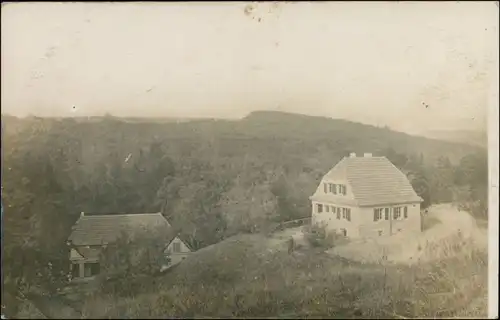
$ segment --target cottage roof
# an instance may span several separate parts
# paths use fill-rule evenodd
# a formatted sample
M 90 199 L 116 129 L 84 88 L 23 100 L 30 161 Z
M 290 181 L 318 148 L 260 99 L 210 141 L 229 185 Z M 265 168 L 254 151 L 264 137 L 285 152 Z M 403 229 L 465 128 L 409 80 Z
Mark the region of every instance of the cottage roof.
M 347 157 L 343 159 L 332 169 L 324 176 L 323 180 L 328 180 L 345 179 L 351 187 L 354 199 L 358 206 L 372 206 L 403 203 L 421 202 L 422 200 L 416 193 L 410 183 L 406 175 L 396 167 L 385 157 L 378 157 L 366 156 L 364 157 Z
M 171 226 L 161 213 L 142 213 L 140 214 L 118 214 L 96 215 L 82 215 L 72 228 L 72 232 L 68 239 L 73 245 L 82 246 L 100 245 L 109 243 L 117 240 L 123 232 L 132 238 L 138 234 L 149 233 L 155 231 L 159 231 L 166 236 L 170 235 Z

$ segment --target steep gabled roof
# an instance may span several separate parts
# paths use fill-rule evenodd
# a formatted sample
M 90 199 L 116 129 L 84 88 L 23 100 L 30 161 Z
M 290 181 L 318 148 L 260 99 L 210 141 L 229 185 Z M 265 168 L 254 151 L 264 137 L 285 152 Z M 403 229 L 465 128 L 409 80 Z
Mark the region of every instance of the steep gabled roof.
M 420 202 L 423 200 L 416 194 L 407 177 L 385 157 L 370 157 L 347 157 L 343 159 L 331 170 L 325 175 L 324 179 L 346 179 L 350 186 L 356 202 L 358 206 L 373 206 L 389 204 L 408 203 Z
M 115 241 L 124 233 L 132 238 L 139 233 L 150 233 L 158 231 L 166 236 L 171 232 L 171 226 L 161 213 L 143 213 L 139 214 L 120 214 L 98 215 L 82 215 L 72 228 L 72 232 L 68 239 L 73 245 L 81 246 L 82 245 L 86 246 L 106 244 Z

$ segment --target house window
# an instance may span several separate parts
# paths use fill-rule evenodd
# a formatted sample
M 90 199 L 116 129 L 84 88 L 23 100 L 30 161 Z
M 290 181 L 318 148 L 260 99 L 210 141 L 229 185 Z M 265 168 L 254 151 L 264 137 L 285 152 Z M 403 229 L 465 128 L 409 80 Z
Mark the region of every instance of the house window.
M 330 210 L 330 206 L 326 205 L 325 208 L 326 212 L 329 212 Z
M 345 219 L 346 217 L 346 208 L 342 208 L 342 218 Z
M 378 208 L 376 209 L 374 209 L 374 216 L 373 221 L 377 221 L 382 219 L 382 209 Z
M 333 189 L 334 191 L 334 187 L 335 185 L 331 183 L 329 185 L 329 191 L 330 193 L 334 193 Z
M 346 209 L 346 217 L 348 221 L 351 221 L 351 209 Z
M 341 216 L 341 210 L 339 209 L 342 209 L 337 207 L 336 209 L 337 215 L 337 219 L 340 220 Z
M 337 194 L 337 185 L 335 184 L 330 185 L 332 186 L 331 190 L 333 194 Z
M 327 183 L 324 183 L 324 193 L 327 193 L 328 189 L 327 190 L 328 186 L 327 188 Z
M 385 208 L 385 220 L 389 220 L 389 208 Z
M 178 253 L 181 251 L 180 244 L 181 243 L 175 242 L 173 244 L 173 252 Z
M 404 217 L 405 219 L 408 218 L 408 207 L 405 206 L 404 209 Z
M 344 185 L 339 185 L 339 193 L 343 195 L 346 195 L 346 186 Z
M 318 213 L 322 213 L 323 211 L 323 205 L 321 204 L 317 204 L 317 211 Z
M 396 207 L 395 209 L 394 207 L 394 220 L 396 220 L 400 218 L 401 216 L 401 209 L 400 207 Z

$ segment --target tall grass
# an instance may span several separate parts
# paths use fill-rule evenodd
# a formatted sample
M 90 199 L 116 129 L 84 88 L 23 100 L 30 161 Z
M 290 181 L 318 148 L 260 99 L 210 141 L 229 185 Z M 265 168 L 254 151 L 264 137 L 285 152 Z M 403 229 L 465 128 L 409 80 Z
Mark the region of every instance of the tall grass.
M 453 317 L 463 315 L 482 317 L 486 316 L 486 305 L 482 299 L 487 296 L 487 251 L 463 243 L 459 235 L 442 242 L 440 251 L 429 246 L 423 249 L 430 254 L 440 255 L 436 263 L 423 262 L 408 266 L 393 264 L 357 263 L 316 250 L 289 253 L 285 250 L 271 253 L 267 252 L 258 236 L 247 236 L 215 246 L 211 249 L 200 252 L 184 262 L 181 268 L 177 268 L 131 298 L 121 299 L 114 295 L 102 296 L 98 295 L 88 300 L 84 309 L 88 318 L 103 317 L 118 318 L 122 317 L 147 318 L 170 317 L 288 317 L 375 318 Z

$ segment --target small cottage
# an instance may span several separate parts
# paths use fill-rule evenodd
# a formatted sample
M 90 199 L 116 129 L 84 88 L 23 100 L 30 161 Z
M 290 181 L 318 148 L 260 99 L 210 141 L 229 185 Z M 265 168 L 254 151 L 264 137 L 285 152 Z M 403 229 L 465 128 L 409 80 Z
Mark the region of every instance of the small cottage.
M 349 157 L 344 158 L 323 177 L 314 194 L 310 198 L 312 205 L 312 224 L 323 224 L 328 228 L 350 238 L 387 236 L 402 232 L 408 233 L 421 232 L 420 204 L 423 200 L 417 195 L 406 176 L 385 157 L 375 157 L 368 153 L 361 157 L 351 152 Z
M 174 233 L 171 226 L 161 213 L 119 214 L 86 214 L 82 213 L 80 217 L 73 227 L 67 243 L 70 250 L 70 266 L 72 279 L 90 279 L 100 273 L 100 264 L 99 259 L 101 251 L 107 245 L 117 241 L 122 234 L 128 235 L 131 239 L 140 235 L 150 235 L 165 245 L 164 253 L 169 253 L 170 258 L 170 262 L 168 266 L 163 266 L 162 270 L 181 262 L 187 255 L 193 251 L 191 246 L 178 235 Z

